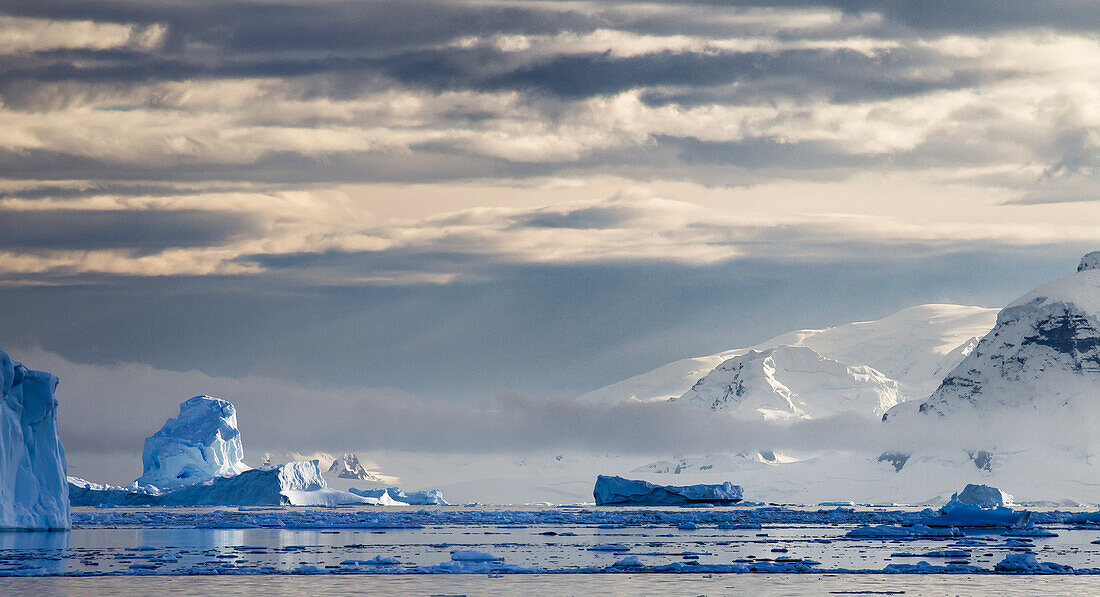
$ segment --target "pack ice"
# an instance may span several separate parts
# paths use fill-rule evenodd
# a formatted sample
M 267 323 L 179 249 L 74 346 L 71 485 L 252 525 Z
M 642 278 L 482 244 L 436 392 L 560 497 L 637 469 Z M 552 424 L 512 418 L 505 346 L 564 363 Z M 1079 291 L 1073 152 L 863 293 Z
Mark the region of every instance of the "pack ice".
M 29 529 L 44 530 L 67 529 L 71 526 L 65 455 L 58 433 L 57 404 L 54 393 L 59 381 L 53 374 L 29 369 L 0 350 L 0 529 Z

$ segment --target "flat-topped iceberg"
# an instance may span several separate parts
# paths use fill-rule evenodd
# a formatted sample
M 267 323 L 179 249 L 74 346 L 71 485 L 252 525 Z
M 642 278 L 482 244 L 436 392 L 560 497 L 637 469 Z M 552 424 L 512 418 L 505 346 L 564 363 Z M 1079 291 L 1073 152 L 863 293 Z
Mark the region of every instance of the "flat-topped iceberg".
M 593 495 L 598 506 L 677 506 L 702 504 L 721 505 L 728 505 L 740 502 L 743 498 L 742 488 L 728 482 L 718 485 L 663 486 L 640 480 L 630 480 L 616 476 L 599 475 L 594 488 Z
M 49 373 L 29 369 L 0 350 L 0 529 L 25 529 L 48 530 L 71 528 L 65 454 L 58 434 L 57 411 L 58 406 L 54 393 L 59 381 L 57 377 Z
M 152 486 L 163 489 L 172 489 L 221 477 L 234 476 L 251 468 L 243 462 L 244 453 L 234 407 L 230 402 L 201 394 L 181 403 L 179 417 L 168 419 L 158 432 L 146 439 L 143 448 L 143 475 L 134 482 L 138 486 Z

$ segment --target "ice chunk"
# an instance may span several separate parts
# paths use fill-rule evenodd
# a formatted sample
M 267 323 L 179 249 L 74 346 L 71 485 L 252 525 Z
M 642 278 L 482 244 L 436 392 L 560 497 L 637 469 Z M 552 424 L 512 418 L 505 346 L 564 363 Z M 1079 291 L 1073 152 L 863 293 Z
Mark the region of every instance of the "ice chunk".
M 136 486 L 150 485 L 163 489 L 172 489 L 221 477 L 233 476 L 250 469 L 243 461 L 244 454 L 234 406 L 230 402 L 201 394 L 180 404 L 180 416 L 168 420 L 158 432 L 145 440 L 143 451 L 143 475 L 135 481 Z
M 918 524 L 911 526 L 883 525 L 859 527 L 848 532 L 845 536 L 851 538 L 951 538 L 960 535 L 957 528 L 932 528 L 923 524 Z
M 494 562 L 503 561 L 504 558 L 485 552 L 474 550 L 455 550 L 451 552 L 451 560 L 458 562 Z
M 598 506 L 630 505 L 635 506 L 677 506 L 697 504 L 706 504 L 727 505 L 740 502 L 743 496 L 741 487 L 727 482 L 717 485 L 663 486 L 639 480 L 630 480 L 615 476 L 599 475 L 594 488 L 593 495 Z
M 53 374 L 29 369 L 0 350 L 0 529 L 68 529 L 70 525 L 70 510 L 64 450 L 59 438 L 57 416 L 58 404 L 54 394 L 59 381 Z
M 996 572 L 1009 573 L 1038 574 L 1072 574 L 1075 570 L 1070 566 L 1047 562 L 1039 562 L 1033 552 L 1014 552 L 1007 555 L 1002 561 L 995 565 L 994 569 Z

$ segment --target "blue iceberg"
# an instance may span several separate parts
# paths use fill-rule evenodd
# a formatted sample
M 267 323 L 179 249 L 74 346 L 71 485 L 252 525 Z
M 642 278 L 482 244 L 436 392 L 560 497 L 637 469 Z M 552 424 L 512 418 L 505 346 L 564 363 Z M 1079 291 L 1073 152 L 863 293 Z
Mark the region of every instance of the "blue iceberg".
M 598 506 L 677 506 L 707 504 L 714 505 L 731 505 L 743 500 L 742 488 L 728 482 L 718 485 L 663 486 L 640 480 L 631 480 L 616 476 L 599 475 L 594 488 L 593 495 Z

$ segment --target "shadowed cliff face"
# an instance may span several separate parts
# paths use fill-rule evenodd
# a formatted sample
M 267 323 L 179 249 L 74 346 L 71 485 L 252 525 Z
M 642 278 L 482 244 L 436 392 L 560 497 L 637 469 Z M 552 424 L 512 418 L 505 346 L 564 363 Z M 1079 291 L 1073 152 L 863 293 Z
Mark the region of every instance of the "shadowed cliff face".
M 1036 335 L 1025 337 L 1022 346 L 1035 345 L 1047 347 L 1058 353 L 1066 355 L 1072 364 L 1074 371 L 1098 373 L 1100 368 L 1100 333 L 1092 321 L 1080 314 L 1068 312 L 1051 318 L 1039 324 Z
M 1034 290 L 1002 311 L 993 330 L 982 339 L 974 350 L 942 383 L 929 399 L 920 405 L 919 412 L 945 415 L 962 405 L 985 409 L 997 407 L 1058 407 L 1073 403 L 1083 406 L 1091 405 L 1100 389 L 1100 252 L 1093 252 L 1083 257 L 1077 273 Z

